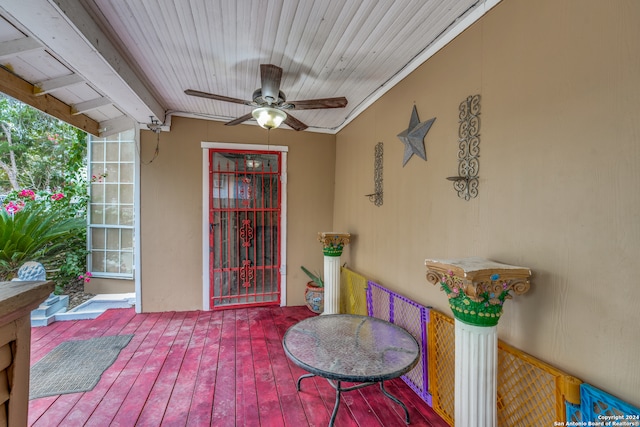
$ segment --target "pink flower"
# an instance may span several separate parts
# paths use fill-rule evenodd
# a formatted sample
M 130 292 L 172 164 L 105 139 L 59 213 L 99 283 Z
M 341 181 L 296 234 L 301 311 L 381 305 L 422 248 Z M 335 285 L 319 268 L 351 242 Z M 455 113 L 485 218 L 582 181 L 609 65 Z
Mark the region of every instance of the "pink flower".
M 5 204 L 5 209 L 8 213 L 13 214 L 14 214 L 20 211 L 24 207 L 24 203 L 15 203 L 11 200 L 6 206 Z
M 34 201 L 36 196 L 33 190 L 28 189 L 24 189 L 17 195 L 20 197 L 24 198 L 28 198 Z
M 87 283 L 89 283 L 91 279 L 92 275 L 91 272 L 87 272 L 83 275 L 78 276 L 79 281 L 80 280 L 84 280 Z
M 92 175 L 91 180 L 91 182 L 102 182 L 105 177 L 107 177 L 108 173 L 104 172 L 98 175 Z
M 51 200 L 55 201 L 60 200 L 65 197 L 63 193 L 56 193 L 51 196 Z

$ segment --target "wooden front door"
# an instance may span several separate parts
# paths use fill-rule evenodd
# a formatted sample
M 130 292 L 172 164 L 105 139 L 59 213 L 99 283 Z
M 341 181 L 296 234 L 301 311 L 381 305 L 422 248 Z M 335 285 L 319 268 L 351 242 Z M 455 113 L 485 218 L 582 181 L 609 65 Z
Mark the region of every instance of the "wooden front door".
M 280 255 L 281 199 L 281 154 L 277 152 L 213 150 L 209 152 L 210 178 L 210 231 L 209 235 L 210 259 L 210 309 L 217 309 L 279 304 L 281 299 Z

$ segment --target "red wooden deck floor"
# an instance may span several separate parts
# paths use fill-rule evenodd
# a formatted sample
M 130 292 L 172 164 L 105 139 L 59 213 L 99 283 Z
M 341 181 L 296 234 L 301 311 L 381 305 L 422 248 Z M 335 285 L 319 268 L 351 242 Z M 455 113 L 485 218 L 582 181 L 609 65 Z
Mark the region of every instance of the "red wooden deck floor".
M 32 365 L 63 341 L 121 334 L 134 334 L 133 338 L 92 391 L 41 398 L 29 402 L 29 426 L 240 426 L 299 426 L 327 426 L 335 400 L 335 391 L 324 379 L 315 378 L 302 381 L 302 392 L 297 392 L 295 384 L 297 378 L 306 372 L 291 363 L 285 355 L 280 341 L 289 326 L 313 314 L 304 307 L 271 307 L 208 312 L 201 311 L 136 314 L 133 309 L 113 309 L 94 320 L 56 322 L 48 327 L 32 328 Z M 377 385 L 343 393 L 335 426 L 404 426 L 403 409 L 382 395 Z M 412 426 L 448 426 L 400 378 L 384 384 L 388 390 L 405 402 L 410 412 Z

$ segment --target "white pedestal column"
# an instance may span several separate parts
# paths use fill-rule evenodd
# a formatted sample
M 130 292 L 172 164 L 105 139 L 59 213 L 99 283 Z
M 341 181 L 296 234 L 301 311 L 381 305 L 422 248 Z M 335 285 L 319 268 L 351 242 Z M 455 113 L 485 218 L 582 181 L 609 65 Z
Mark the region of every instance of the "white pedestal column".
M 495 427 L 497 423 L 497 325 L 502 314 L 505 301 L 513 297 L 511 292 L 517 295 L 525 294 L 530 288 L 529 278 L 532 272 L 527 268 L 509 265 L 476 257 L 441 260 L 429 259 L 425 260 L 428 281 L 441 287 L 448 297 L 449 305 L 455 318 L 455 425 L 466 427 Z
M 340 314 L 340 274 L 341 258 L 333 256 L 324 256 L 324 278 L 325 282 L 324 306 L 324 310 L 323 314 Z
M 456 425 L 468 427 L 495 427 L 497 423 L 497 326 L 490 327 L 470 325 L 455 319 L 455 421 Z
M 340 280 L 341 256 L 344 246 L 349 244 L 351 235 L 348 233 L 322 232 L 318 234 L 318 240 L 323 244 L 324 264 L 324 310 L 322 314 L 340 314 Z

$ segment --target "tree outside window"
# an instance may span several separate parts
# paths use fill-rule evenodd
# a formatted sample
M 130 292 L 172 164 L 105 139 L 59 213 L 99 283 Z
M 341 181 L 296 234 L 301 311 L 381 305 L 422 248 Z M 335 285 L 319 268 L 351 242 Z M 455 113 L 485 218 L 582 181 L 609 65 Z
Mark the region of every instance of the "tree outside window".
M 0 213 L 0 280 L 12 279 L 23 262 L 36 261 L 43 263 L 48 272 L 48 278 L 54 280 L 58 290 L 73 281 L 87 279 L 86 266 L 86 222 L 88 195 L 88 185 L 86 160 L 87 138 L 84 132 L 18 101 L 0 94 L 0 198 L 2 202 Z

